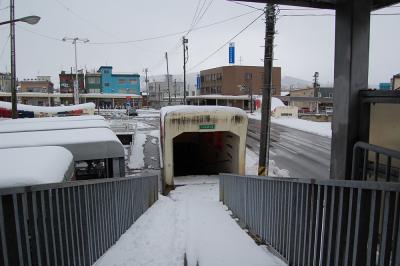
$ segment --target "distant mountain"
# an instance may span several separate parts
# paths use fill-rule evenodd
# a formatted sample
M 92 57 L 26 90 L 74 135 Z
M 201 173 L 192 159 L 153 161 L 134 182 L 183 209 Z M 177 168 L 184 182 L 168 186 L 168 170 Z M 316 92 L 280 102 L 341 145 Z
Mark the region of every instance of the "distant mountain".
M 291 88 L 304 88 L 312 85 L 312 82 L 304 80 L 289 76 L 284 76 L 281 80 L 281 85 L 282 89 L 287 90 L 288 90 Z

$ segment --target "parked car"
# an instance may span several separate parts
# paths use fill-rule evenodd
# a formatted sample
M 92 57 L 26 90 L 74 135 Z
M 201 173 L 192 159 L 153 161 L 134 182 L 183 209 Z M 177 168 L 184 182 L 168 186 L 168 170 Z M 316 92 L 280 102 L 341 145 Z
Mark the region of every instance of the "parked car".
M 138 114 L 135 108 L 131 108 L 127 110 L 127 115 L 130 116 L 138 116 Z

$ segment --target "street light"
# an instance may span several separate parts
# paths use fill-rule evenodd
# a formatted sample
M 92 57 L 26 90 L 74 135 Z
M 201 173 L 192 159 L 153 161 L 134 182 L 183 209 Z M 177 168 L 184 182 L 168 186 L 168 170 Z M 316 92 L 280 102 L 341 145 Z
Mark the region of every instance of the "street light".
M 41 18 L 38 16 L 29 16 L 25 17 L 8 21 L 2 22 L 0 22 L 0 25 L 8 24 L 18 22 L 23 22 L 27 23 L 31 25 L 37 24 Z
M 89 42 L 89 39 L 82 39 L 77 37 L 73 38 L 68 37 L 64 37 L 62 40 L 65 42 L 66 41 L 72 41 L 72 44 L 74 44 L 75 50 L 75 62 L 76 78 L 74 82 L 74 104 L 79 104 L 79 89 L 78 87 L 79 83 L 78 78 L 77 59 L 77 49 L 76 45 L 78 41 L 79 42 L 85 43 Z
M 23 22 L 27 23 L 31 25 L 37 24 L 39 22 L 40 18 L 39 16 L 29 16 L 17 19 L 14 19 L 14 5 L 13 0 L 11 1 L 10 10 L 10 20 L 8 21 L 0 22 L 0 25 L 11 24 L 10 26 L 11 52 L 11 92 L 12 112 L 12 116 L 13 120 L 18 118 L 17 107 L 16 83 L 16 73 L 15 50 L 15 22 Z

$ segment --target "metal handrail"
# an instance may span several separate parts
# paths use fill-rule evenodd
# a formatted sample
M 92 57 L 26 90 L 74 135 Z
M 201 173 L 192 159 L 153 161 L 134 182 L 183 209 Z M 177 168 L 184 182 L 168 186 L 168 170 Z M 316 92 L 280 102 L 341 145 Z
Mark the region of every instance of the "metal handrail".
M 373 169 L 374 178 L 377 182 L 381 165 L 385 167 L 385 177 L 386 181 L 390 181 L 391 176 L 393 167 L 392 164 L 392 160 L 395 159 L 400 160 L 400 151 L 394 150 L 371 144 L 359 141 L 360 142 L 356 142 L 353 148 L 353 154 L 352 173 L 351 178 L 352 180 L 356 179 L 367 180 L 367 175 L 370 169 L 369 168 L 370 164 L 369 157 L 369 153 L 371 152 L 375 153 L 373 164 L 374 168 Z M 382 154 L 386 159 L 386 164 L 381 164 L 380 160 Z M 360 175 L 360 165 L 362 164 L 361 171 Z M 362 156 L 360 156 L 360 151 L 362 151 Z
M 352 180 L 283 179 L 270 177 L 244 176 L 221 174 L 220 179 L 220 199 L 232 212 L 240 224 L 248 229 L 252 236 L 256 237 L 280 254 L 289 265 L 400 265 L 400 259 L 400 199 L 400 184 L 387 182 L 372 182 Z
M 158 198 L 158 176 L 139 176 L 135 177 L 101 179 L 9 188 L 0 190 L 0 265 L 91 265 L 107 251 L 120 237 Z

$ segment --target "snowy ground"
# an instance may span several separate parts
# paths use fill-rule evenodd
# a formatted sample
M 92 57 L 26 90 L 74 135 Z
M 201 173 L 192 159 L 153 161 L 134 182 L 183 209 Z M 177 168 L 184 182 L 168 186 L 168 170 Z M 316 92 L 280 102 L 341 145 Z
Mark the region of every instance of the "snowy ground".
M 273 123 L 281 125 L 300 130 L 308 132 L 327 137 L 332 137 L 331 122 L 317 122 L 311 121 L 295 118 L 271 118 L 271 123 Z M 248 117 L 254 119 L 261 120 L 261 114 L 260 112 L 256 112 L 252 114 L 248 114 Z
M 263 246 L 258 246 L 239 226 L 231 216 L 227 208 L 218 201 L 218 181 L 215 177 L 212 183 L 207 176 L 208 183 L 192 182 L 188 185 L 177 187 L 168 197 L 160 196 L 159 200 L 145 213 L 137 221 L 103 257 L 99 259 L 95 265 L 184 265 L 184 257 L 186 253 L 187 265 L 210 265 L 214 266 L 223 265 L 237 266 L 248 265 L 286 265 L 274 256 Z

